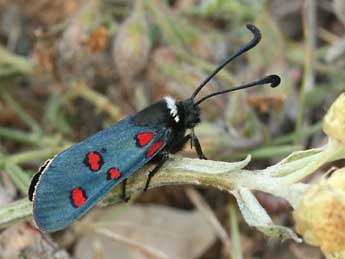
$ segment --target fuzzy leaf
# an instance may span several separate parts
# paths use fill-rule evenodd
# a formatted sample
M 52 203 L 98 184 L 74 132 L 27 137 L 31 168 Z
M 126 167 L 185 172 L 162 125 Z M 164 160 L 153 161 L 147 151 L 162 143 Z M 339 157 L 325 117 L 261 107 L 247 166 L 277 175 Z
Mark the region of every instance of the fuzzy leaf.
M 284 239 L 282 240 L 288 239 L 292 239 L 297 242 L 301 242 L 302 241 L 292 230 L 288 228 L 283 226 L 275 225 L 270 217 L 265 210 L 259 203 L 255 197 L 248 189 L 244 188 L 240 188 L 240 189 L 230 192 L 235 196 L 242 214 L 245 220 L 250 226 L 254 227 L 266 235 L 273 237 L 278 237 Z

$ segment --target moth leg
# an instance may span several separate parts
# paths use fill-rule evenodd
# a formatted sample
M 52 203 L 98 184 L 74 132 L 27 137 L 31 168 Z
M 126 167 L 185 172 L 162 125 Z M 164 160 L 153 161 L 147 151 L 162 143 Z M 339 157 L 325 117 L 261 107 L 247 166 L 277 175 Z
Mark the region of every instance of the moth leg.
M 153 169 L 149 171 L 149 174 L 143 191 L 146 192 L 149 186 L 150 182 L 152 178 L 159 170 L 168 159 L 169 157 L 168 153 L 163 153 L 165 154 L 162 154 L 160 159 L 156 165 Z
M 122 183 L 122 192 L 121 199 L 125 202 L 127 203 L 130 199 L 130 196 L 127 196 L 126 191 L 127 181 L 127 177 Z
M 170 152 L 174 154 L 175 153 L 181 150 L 190 139 L 191 142 L 191 148 L 195 147 L 196 152 L 199 158 L 199 159 L 203 159 L 207 160 L 206 156 L 204 155 L 199 141 L 193 130 L 192 129 L 192 133 L 185 136 L 184 137 L 179 143 L 176 143 L 174 149 L 170 150 Z
M 207 159 L 205 155 L 204 155 L 199 141 L 197 136 L 195 134 L 193 129 L 192 128 L 192 133 L 190 139 L 191 137 L 191 145 L 195 147 L 196 152 L 200 160 L 201 159 L 207 160 Z
M 200 143 L 196 135 L 194 135 L 193 142 L 194 142 L 193 144 L 196 150 L 197 154 L 200 160 L 201 159 L 207 160 L 207 158 L 203 153 Z

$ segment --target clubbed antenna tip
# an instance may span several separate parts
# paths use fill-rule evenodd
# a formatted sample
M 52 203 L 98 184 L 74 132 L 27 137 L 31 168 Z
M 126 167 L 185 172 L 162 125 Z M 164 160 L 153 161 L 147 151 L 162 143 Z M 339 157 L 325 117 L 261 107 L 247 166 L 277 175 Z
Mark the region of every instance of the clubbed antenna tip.
M 272 88 L 274 88 L 280 85 L 281 80 L 279 76 L 277 75 L 270 75 L 269 78 L 271 85 Z

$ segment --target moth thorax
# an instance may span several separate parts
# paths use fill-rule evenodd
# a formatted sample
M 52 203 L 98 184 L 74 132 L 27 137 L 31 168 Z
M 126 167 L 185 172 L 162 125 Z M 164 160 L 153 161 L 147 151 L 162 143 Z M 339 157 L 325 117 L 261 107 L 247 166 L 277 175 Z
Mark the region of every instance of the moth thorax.
M 176 100 L 169 96 L 166 96 L 164 99 L 167 105 L 168 110 L 170 115 L 177 124 L 180 120 L 179 114 L 178 113 L 178 109 L 176 104 Z

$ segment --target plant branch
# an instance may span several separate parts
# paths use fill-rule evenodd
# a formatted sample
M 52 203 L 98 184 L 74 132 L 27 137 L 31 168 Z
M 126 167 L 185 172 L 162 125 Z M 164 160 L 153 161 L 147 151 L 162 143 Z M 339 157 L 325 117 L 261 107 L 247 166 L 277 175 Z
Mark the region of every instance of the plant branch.
M 241 169 L 249 163 L 250 157 L 248 156 L 244 161 L 230 163 L 215 161 L 184 158 L 173 158 L 168 161 L 152 180 L 150 188 L 176 184 L 191 184 L 212 186 L 222 190 L 230 191 L 235 189 L 239 186 L 244 186 L 249 189 L 261 190 L 270 193 L 274 194 L 277 184 L 277 180 L 263 173 L 257 174 L 247 170 Z M 31 203 L 24 199 L 17 203 L 13 203 L 6 207 L 0 208 L 0 228 L 10 222 L 14 222 L 26 219 L 31 215 Z M 142 191 L 146 181 L 148 171 L 150 166 L 145 166 L 130 178 L 127 185 L 127 193 L 131 194 Z M 112 203 L 121 201 L 121 186 L 114 188 L 112 192 L 105 198 L 101 204 L 106 205 Z M 272 186 L 267 188 L 268 184 Z
M 277 164 L 262 170 L 250 170 L 242 169 L 249 164 L 251 157 L 249 156 L 244 160 L 237 162 L 226 162 L 185 158 L 173 157 L 167 161 L 158 173 L 153 178 L 151 182 L 150 188 L 159 187 L 169 185 L 186 184 L 190 184 L 210 186 L 236 194 L 237 200 L 241 202 L 241 211 L 246 213 L 246 222 L 266 234 L 279 237 L 298 239 L 291 229 L 284 227 L 275 225 L 271 220 L 267 213 L 255 199 L 255 196 L 251 194 L 250 190 L 257 190 L 281 197 L 288 201 L 294 209 L 296 208 L 301 196 L 305 191 L 308 185 L 296 182 L 302 178 L 313 173 L 322 164 L 344 157 L 345 149 L 339 142 L 332 140 L 325 146 L 317 149 L 295 152 Z M 30 218 L 32 210 L 32 204 L 28 200 L 24 199 L 20 201 L 0 208 L 0 229 L 10 224 Z M 147 173 L 153 165 L 151 164 L 145 166 L 128 179 L 127 190 L 128 194 L 133 194 L 142 191 L 147 179 Z M 115 202 L 121 201 L 122 190 L 121 185 L 117 185 L 98 205 L 105 206 Z M 261 218 L 260 212 L 265 220 L 261 222 L 257 217 Z M 254 218 L 257 220 L 247 221 Z
M 6 207 L 0 207 L 0 229 L 4 228 L 13 224 L 21 221 L 30 219 L 32 216 L 32 203 L 27 199 L 24 199 L 17 201 L 10 204 L 6 205 Z
M 315 37 L 315 27 L 316 5 L 315 0 L 305 0 L 305 8 L 303 18 L 303 28 L 305 40 L 305 54 L 304 75 L 303 82 L 301 86 L 300 94 L 299 99 L 299 108 L 296 120 L 295 129 L 295 138 L 294 143 L 297 144 L 301 141 L 301 133 L 303 125 L 304 114 L 305 110 L 305 97 L 306 93 L 310 92 L 314 87 L 315 80 L 314 67 L 314 58 L 313 54 L 315 49 L 316 42 Z

